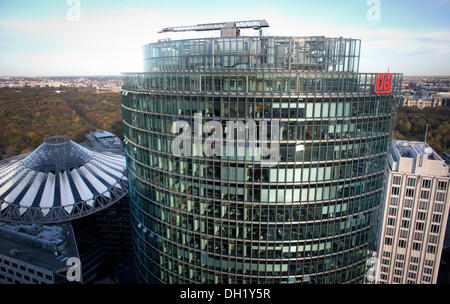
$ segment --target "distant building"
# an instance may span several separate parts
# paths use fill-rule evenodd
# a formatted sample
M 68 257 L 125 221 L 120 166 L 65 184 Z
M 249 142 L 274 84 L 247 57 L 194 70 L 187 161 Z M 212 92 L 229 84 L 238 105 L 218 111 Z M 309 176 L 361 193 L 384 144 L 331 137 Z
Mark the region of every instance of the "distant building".
M 446 107 L 450 107 L 450 93 L 448 92 L 439 92 L 436 96 L 435 98 L 439 100 L 438 103 L 442 105 L 440 106 Z
M 389 175 L 387 181 L 383 221 L 381 230 L 378 254 L 380 265 L 379 283 L 416 283 L 427 284 L 436 283 L 446 228 L 450 203 L 449 198 L 449 175 L 448 167 L 445 163 L 432 149 L 428 144 L 420 142 L 393 141 L 389 162 Z
M 95 131 L 93 131 L 86 134 L 88 145 L 95 149 L 116 149 L 121 150 L 123 149 L 123 145 L 120 139 L 114 134 L 107 131 L 99 130 Z
M 2 257 L 0 264 L 0 283 L 37 283 L 33 280 L 22 280 L 24 273 L 7 268 L 15 260 L 17 265 L 21 265 L 27 269 L 35 269 L 29 265 L 46 269 L 50 279 L 41 282 L 47 283 L 68 282 L 64 275 L 58 277 L 54 275 L 64 273 L 66 260 L 72 256 L 81 259 L 82 283 L 90 283 L 98 279 L 109 263 L 117 262 L 131 255 L 131 230 L 128 209 L 128 184 L 126 176 L 126 166 L 123 154 L 91 151 L 75 143 L 65 136 L 55 136 L 49 138 L 32 153 L 5 160 L 0 163 L 0 221 L 3 229 L 0 229 L 0 253 Z M 71 246 L 58 248 L 59 244 L 74 244 Z M 64 252 L 64 248 L 71 249 Z
M 444 97 L 445 95 L 427 92 L 425 89 L 420 89 L 416 91 L 412 96 L 408 93 L 405 94 L 403 101 L 403 106 L 416 106 L 421 109 L 428 107 L 439 107 L 444 106 L 448 104 L 448 97 Z

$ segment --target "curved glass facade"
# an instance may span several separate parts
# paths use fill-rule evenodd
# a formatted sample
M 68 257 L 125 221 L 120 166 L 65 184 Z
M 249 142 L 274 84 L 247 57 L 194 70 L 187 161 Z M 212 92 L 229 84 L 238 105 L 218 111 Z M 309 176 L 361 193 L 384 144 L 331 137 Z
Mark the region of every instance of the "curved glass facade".
M 391 137 L 393 106 L 399 96 L 402 74 L 393 74 L 392 94 L 374 94 L 376 74 L 358 74 L 360 40 L 353 39 L 314 37 L 232 37 L 171 41 L 144 45 L 145 72 L 125 74 L 122 92 L 122 102 L 134 244 L 138 274 L 142 282 L 182 283 L 363 283 L 367 253 L 374 236 L 375 212 L 381 203 L 387 151 Z M 172 124 L 181 120 L 194 125 L 194 114 L 200 112 L 206 121 L 215 120 L 225 126 L 227 121 L 279 122 L 279 161 L 276 166 L 266 167 L 254 156 L 225 157 L 175 156 L 170 149 L 176 135 L 172 133 Z

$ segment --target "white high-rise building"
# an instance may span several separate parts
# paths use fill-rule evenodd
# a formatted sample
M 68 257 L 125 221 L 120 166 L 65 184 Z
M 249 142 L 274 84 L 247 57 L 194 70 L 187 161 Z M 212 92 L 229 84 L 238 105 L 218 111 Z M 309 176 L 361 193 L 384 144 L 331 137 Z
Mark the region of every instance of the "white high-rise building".
M 380 265 L 377 283 L 427 284 L 436 283 L 449 210 L 449 170 L 443 159 L 425 142 L 393 141 L 389 161 L 389 174 L 386 187 L 383 221 L 378 249 L 378 254 Z

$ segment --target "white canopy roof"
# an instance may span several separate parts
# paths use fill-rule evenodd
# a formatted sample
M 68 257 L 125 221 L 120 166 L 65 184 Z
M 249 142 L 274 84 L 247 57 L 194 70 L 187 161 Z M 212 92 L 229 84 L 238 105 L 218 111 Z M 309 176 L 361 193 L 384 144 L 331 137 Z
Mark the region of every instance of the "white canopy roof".
M 127 194 L 126 163 L 124 156 L 107 152 L 101 153 L 91 151 L 77 144 L 64 136 L 55 136 L 49 138 L 37 149 L 22 159 L 16 157 L 0 163 L 0 220 L 27 223 L 59 223 L 88 215 L 108 207 Z

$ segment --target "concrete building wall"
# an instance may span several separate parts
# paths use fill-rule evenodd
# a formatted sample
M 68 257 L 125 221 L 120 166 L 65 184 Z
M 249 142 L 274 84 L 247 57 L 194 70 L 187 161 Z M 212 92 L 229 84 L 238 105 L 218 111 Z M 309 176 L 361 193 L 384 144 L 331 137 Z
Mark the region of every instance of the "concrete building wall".
M 28 263 L 19 259 L 14 258 L 0 253 L 0 284 L 55 284 L 55 277 L 53 271 Z
M 384 213 L 378 255 L 380 264 L 379 283 L 416 283 L 425 284 L 436 283 L 448 216 L 450 202 L 449 197 L 449 185 L 448 168 L 445 163 L 427 144 L 412 142 L 397 142 L 393 143 L 389 173 L 386 190 L 386 200 L 384 204 Z

